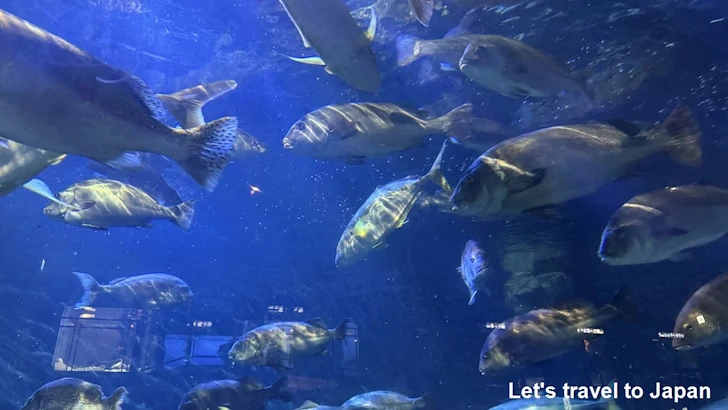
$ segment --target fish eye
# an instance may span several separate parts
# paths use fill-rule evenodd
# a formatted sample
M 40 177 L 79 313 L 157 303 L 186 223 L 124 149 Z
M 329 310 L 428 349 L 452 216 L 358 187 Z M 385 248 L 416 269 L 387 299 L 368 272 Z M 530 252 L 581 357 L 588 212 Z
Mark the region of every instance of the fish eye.
M 474 177 L 472 176 L 467 176 L 464 180 L 465 183 L 468 184 L 472 184 L 474 181 Z
M 306 127 L 304 123 L 302 122 L 298 122 L 297 124 L 296 122 L 295 128 L 300 131 L 306 130 L 305 129 Z
M 691 330 L 693 329 L 693 325 L 692 324 L 688 324 L 686 327 L 687 330 Z

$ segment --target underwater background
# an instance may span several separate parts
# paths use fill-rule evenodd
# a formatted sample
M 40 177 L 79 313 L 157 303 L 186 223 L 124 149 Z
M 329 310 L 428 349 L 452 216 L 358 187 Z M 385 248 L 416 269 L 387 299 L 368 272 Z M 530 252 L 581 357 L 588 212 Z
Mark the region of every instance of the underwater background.
M 359 91 L 321 70 L 293 63 L 280 54 L 303 54 L 298 34 L 277 1 L 37 0 L 3 0 L 1 8 L 63 38 L 104 61 L 140 77 L 156 92 L 167 93 L 217 80 L 236 80 L 239 88 L 205 106 L 206 119 L 237 115 L 240 126 L 269 147 L 266 153 L 230 164 L 214 192 L 203 192 L 172 163 L 160 157 L 153 162 L 183 199 L 197 199 L 195 221 L 189 234 L 162 222 L 150 229 L 86 230 L 52 221 L 41 213 L 45 200 L 22 190 L 0 200 L 0 322 L 0 409 L 19 408 L 41 384 L 69 374 L 54 372 L 51 364 L 63 307 L 74 305 L 83 292 L 72 272 L 89 272 L 101 282 L 145 272 L 163 272 L 181 277 L 194 290 L 195 299 L 165 325 L 178 334 L 194 320 L 214 320 L 212 334 L 239 335 L 244 320 L 270 320 L 270 306 L 283 306 L 286 311 L 275 319 L 298 320 L 320 317 L 331 327 L 351 316 L 358 326 L 358 370 L 347 375 L 303 361 L 292 373 L 329 381 L 322 386 L 300 387 L 292 404 L 268 403 L 272 407 L 293 409 L 305 399 L 335 405 L 365 390 L 393 390 L 415 397 L 429 392 L 439 409 L 486 409 L 508 400 L 508 382 L 588 385 L 616 380 L 652 387 L 654 383 L 711 386 L 714 401 L 728 396 L 728 379 L 725 374 L 726 345 L 677 353 L 657 332 L 671 332 L 676 315 L 695 290 L 723 272 L 728 261 L 725 238 L 691 251 L 690 261 L 614 267 L 601 263 L 596 255 L 602 230 L 614 211 L 634 195 L 667 186 L 702 183 L 728 188 L 726 130 L 728 111 L 728 23 L 720 21 L 728 12 L 722 2 L 625 0 L 618 2 L 545 0 L 502 13 L 493 10 L 499 1 L 446 0 L 428 29 L 416 24 L 403 0 L 377 0 L 380 25 L 374 43 L 384 83 L 376 94 Z M 506 222 L 475 221 L 427 208 L 414 208 L 407 224 L 388 239 L 389 246 L 350 268 L 340 269 L 333 264 L 337 239 L 353 214 L 376 187 L 408 175 L 424 175 L 436 156 L 444 137 L 432 137 L 425 146 L 355 166 L 316 160 L 284 152 L 279 141 L 301 116 L 327 104 L 357 102 L 393 102 L 440 115 L 469 101 L 477 114 L 524 131 L 564 123 L 612 119 L 662 121 L 679 102 L 690 106 L 703 131 L 703 166 L 698 169 L 677 166 L 662 156 L 648 158 L 640 175 L 608 184 L 597 192 L 559 206 L 564 217 L 553 220 L 529 216 Z M 516 36 L 576 70 L 589 70 L 598 80 L 599 109 L 589 113 L 561 109 L 556 116 L 548 102 L 513 100 L 488 91 L 429 62 L 396 69 L 395 37 L 403 32 L 438 39 L 460 23 L 474 32 Z M 477 356 L 490 329 L 485 326 L 534 309 L 580 298 L 603 306 L 620 287 L 626 287 L 642 313 L 640 322 L 610 324 L 606 335 L 582 349 L 528 368 L 485 377 L 477 372 Z M 184 393 L 201 381 L 238 376 L 253 370 L 189 365 L 145 373 L 81 373 L 84 379 L 101 385 L 106 393 L 123 384 L 131 394 L 123 409 L 175 409 Z M 510 277 L 499 297 L 468 306 L 468 293 L 457 272 L 463 247 L 469 238 L 479 240 L 494 267 Z M 55 190 L 94 176 L 85 159 L 72 157 L 40 175 Z M 443 174 L 454 183 L 478 154 L 451 143 L 443 160 Z M 620 408 L 675 409 L 670 400 L 619 401 Z M 254 370 L 267 384 L 276 380 L 275 372 Z M 351 11 L 372 5 L 365 1 L 349 1 Z M 681 406 L 700 408 L 707 402 L 686 400 Z

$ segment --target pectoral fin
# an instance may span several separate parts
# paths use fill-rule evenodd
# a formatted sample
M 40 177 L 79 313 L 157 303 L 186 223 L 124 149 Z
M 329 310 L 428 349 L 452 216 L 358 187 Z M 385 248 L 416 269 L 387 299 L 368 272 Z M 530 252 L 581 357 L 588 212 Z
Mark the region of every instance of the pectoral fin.
M 303 64 L 312 65 L 325 66 L 326 64 L 321 58 L 317 56 L 305 57 L 297 58 L 299 57 L 294 57 L 286 55 L 286 57 L 293 61 L 298 62 Z

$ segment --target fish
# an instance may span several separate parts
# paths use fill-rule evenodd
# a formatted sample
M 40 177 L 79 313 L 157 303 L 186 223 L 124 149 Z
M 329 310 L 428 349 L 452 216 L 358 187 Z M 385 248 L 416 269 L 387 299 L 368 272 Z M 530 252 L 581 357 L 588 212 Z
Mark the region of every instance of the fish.
M 446 70 L 459 71 L 474 82 L 504 96 L 520 98 L 531 97 L 537 98 L 552 97 L 566 98 L 572 103 L 585 106 L 591 106 L 591 97 L 587 82 L 579 79 L 539 51 L 517 40 L 495 35 L 462 34 L 435 40 L 424 40 L 406 34 L 397 38 L 398 67 L 408 66 L 422 57 L 432 57 L 438 60 Z
M 607 410 L 620 410 L 613 399 L 586 400 L 582 399 L 558 397 L 552 398 L 540 397 L 542 398 L 536 398 L 512 400 L 490 408 L 490 410 L 566 410 L 568 402 L 568 408 L 574 410 L 594 410 L 598 409 Z
M 444 134 L 466 139 L 471 133 L 472 104 L 465 104 L 438 118 L 426 120 L 414 113 L 393 104 L 369 103 L 354 103 L 341 105 L 329 105 L 307 114 L 292 126 L 283 140 L 283 147 L 303 156 L 342 161 L 351 165 L 362 165 L 369 157 L 378 157 L 424 145 L 426 136 Z
M 318 319 L 312 319 L 305 322 L 276 322 L 258 327 L 242 335 L 233 345 L 228 353 L 229 359 L 238 364 L 254 366 L 266 366 L 280 369 L 289 367 L 289 361 L 301 358 L 325 355 L 330 341 L 342 341 L 346 336 L 348 326 L 351 320 L 347 319 L 334 329 L 329 329 Z
M 76 208 L 74 209 L 55 202 L 48 204 L 43 211 L 44 215 L 64 222 L 70 225 L 79 226 L 97 230 L 107 230 L 113 227 L 138 227 L 151 228 L 151 221 L 158 220 L 166 220 L 176 225 L 186 232 L 190 230 L 194 213 L 194 199 L 181 204 L 167 207 L 161 205 L 147 193 L 136 187 L 113 180 L 101 179 L 90 179 L 72 185 L 57 195 L 59 200 Z
M 451 197 L 454 207 L 467 209 L 471 213 L 488 218 L 500 218 L 520 215 L 526 212 L 538 214 L 561 203 L 592 193 L 607 183 L 631 176 L 640 162 L 652 154 L 663 152 L 677 162 L 689 166 L 698 166 L 703 158 L 700 144 L 701 132 L 698 124 L 688 108 L 681 105 L 674 110 L 664 122 L 646 130 L 628 122 L 615 120 L 609 123 L 597 123 L 546 128 L 503 141 L 482 154 L 469 168 L 460 179 Z
M 289 58 L 300 63 L 324 66 L 327 73 L 337 76 L 355 88 L 371 92 L 377 91 L 382 83 L 375 54 L 370 47 L 376 33 L 377 16 L 371 7 L 371 21 L 366 33 L 360 27 L 345 4 L 340 0 L 319 0 L 315 2 L 295 0 L 279 0 L 289 17 L 296 27 L 306 48 L 312 48 L 317 52 L 317 57 Z
M 75 305 L 75 309 L 80 309 L 92 306 L 95 300 L 102 295 L 106 295 L 128 307 L 160 308 L 178 305 L 187 302 L 193 295 L 191 289 L 183 280 L 175 276 L 161 273 L 152 273 L 114 279 L 106 285 L 101 285 L 92 275 L 81 272 L 73 272 L 80 282 L 85 292 L 79 302 Z
M 578 106 L 592 106 L 591 100 L 586 81 L 579 80 L 564 68 L 557 64 L 538 50 L 520 41 L 496 35 L 482 35 L 467 46 L 459 62 L 459 69 L 466 76 L 478 84 L 507 97 L 522 98 L 563 98 Z
M 725 305 L 725 299 L 728 294 L 728 273 L 719 276 L 698 289 L 688 300 L 681 309 L 675 321 L 674 328 L 674 333 L 683 335 L 672 339 L 672 347 L 679 351 L 687 351 L 728 341 L 728 334 L 725 330 L 728 322 L 728 310 Z
M 423 395 L 422 397 L 412 398 L 396 392 L 380 390 L 382 391 L 374 391 L 361 394 L 355 396 L 343 403 L 341 407 L 348 410 L 412 410 L 426 407 L 427 403 L 427 395 Z
M 488 336 L 483 346 L 479 359 L 479 372 L 484 375 L 510 368 L 523 368 L 542 361 L 558 357 L 579 346 L 585 338 L 592 337 L 588 334 L 580 333 L 579 329 L 600 327 L 609 321 L 620 318 L 635 320 L 638 315 L 636 307 L 624 288 L 620 289 L 610 302 L 603 308 L 597 309 L 589 305 L 569 307 L 560 309 L 548 308 L 533 310 L 503 322 L 504 328 L 496 328 Z
M 0 196 L 5 196 L 22 186 L 34 178 L 49 166 L 59 164 L 67 155 L 61 154 L 40 149 L 12 141 L 6 141 L 0 148 Z
M 687 185 L 688 186 L 669 187 L 636 196 L 620 207 L 611 218 L 603 232 L 598 255 L 602 262 L 611 265 L 631 265 L 653 263 L 667 260 L 682 261 L 690 256 L 684 251 L 713 242 L 728 233 L 728 191 L 711 186 Z
M 295 409 L 296 410 L 339 410 L 342 408 L 338 406 L 332 406 L 320 405 L 312 401 L 308 400 L 306 400 L 301 406 Z
M 120 69 L 104 63 L 62 39 L 0 9 L 0 43 L 4 45 L 0 58 L 0 66 L 6 67 L 0 73 L 0 130 L 4 138 L 52 152 L 77 155 L 103 162 L 116 159 L 128 152 L 137 151 L 161 154 L 175 161 L 199 184 L 210 192 L 217 184 L 233 150 L 237 119 L 230 116 L 191 130 L 173 129 L 160 121 L 167 114 L 162 103 L 142 80 Z
M 335 261 L 336 266 L 340 268 L 351 266 L 365 258 L 371 250 L 381 247 L 390 234 L 404 225 L 411 210 L 428 183 L 432 182 L 443 187 L 443 189 L 450 189 L 441 172 L 441 163 L 446 145 L 445 141 L 429 172 L 424 177 L 411 176 L 391 182 L 383 186 L 377 188 L 357 211 L 346 227 L 337 245 Z
M 434 0 L 408 0 L 411 9 L 413 14 L 418 21 L 425 27 L 429 27 L 430 21 L 433 15 L 434 7 Z
M 290 402 L 292 398 L 290 393 L 284 390 L 286 379 L 282 378 L 270 386 L 265 386 L 258 380 L 252 377 L 244 377 L 237 380 L 218 380 L 202 383 L 192 388 L 182 399 L 177 410 L 203 410 L 225 408 L 233 409 L 262 410 L 266 409 L 266 400 L 275 399 Z
M 431 57 L 444 64 L 447 69 L 458 71 L 459 69 L 460 61 L 467 47 L 481 36 L 474 34 L 462 34 L 441 39 L 431 40 L 423 40 L 417 37 L 410 35 L 404 35 L 398 36 L 396 45 L 397 51 L 397 66 L 402 67 L 407 66 L 424 57 Z
M 475 303 L 477 294 L 482 290 L 488 295 L 490 294 L 487 285 L 491 275 L 488 261 L 486 257 L 485 253 L 478 242 L 474 240 L 469 240 L 466 244 L 465 248 L 461 256 L 461 264 L 458 269 L 464 282 L 468 288 L 470 295 L 469 306 Z
M 193 129 L 206 124 L 202 109 L 206 104 L 235 89 L 239 85 L 233 80 L 225 80 L 204 84 L 181 90 L 172 94 L 156 94 L 163 103 L 167 109 L 183 129 Z M 246 159 L 267 152 L 267 148 L 261 141 L 245 130 L 237 128 L 233 150 L 230 156 L 232 161 Z
M 47 383 L 34 392 L 20 410 L 80 409 L 99 410 L 120 410 L 128 394 L 127 388 L 121 387 L 117 388 L 111 396 L 104 398 L 101 386 L 76 378 L 63 378 Z

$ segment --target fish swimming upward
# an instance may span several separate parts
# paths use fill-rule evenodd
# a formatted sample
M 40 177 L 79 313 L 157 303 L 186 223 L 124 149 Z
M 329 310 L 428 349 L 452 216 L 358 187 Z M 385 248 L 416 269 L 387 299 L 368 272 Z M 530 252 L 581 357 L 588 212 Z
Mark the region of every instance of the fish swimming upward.
M 230 117 L 221 119 L 197 128 L 182 130 L 168 127 L 159 120 L 166 115 L 163 104 L 141 80 L 122 70 L 106 64 L 62 39 L 0 9 L 0 89 L 0 135 L 23 144 L 62 154 L 75 154 L 102 162 L 116 159 L 131 150 L 161 154 L 174 160 L 192 177 L 207 190 L 213 190 L 229 160 L 236 137 L 237 119 Z

